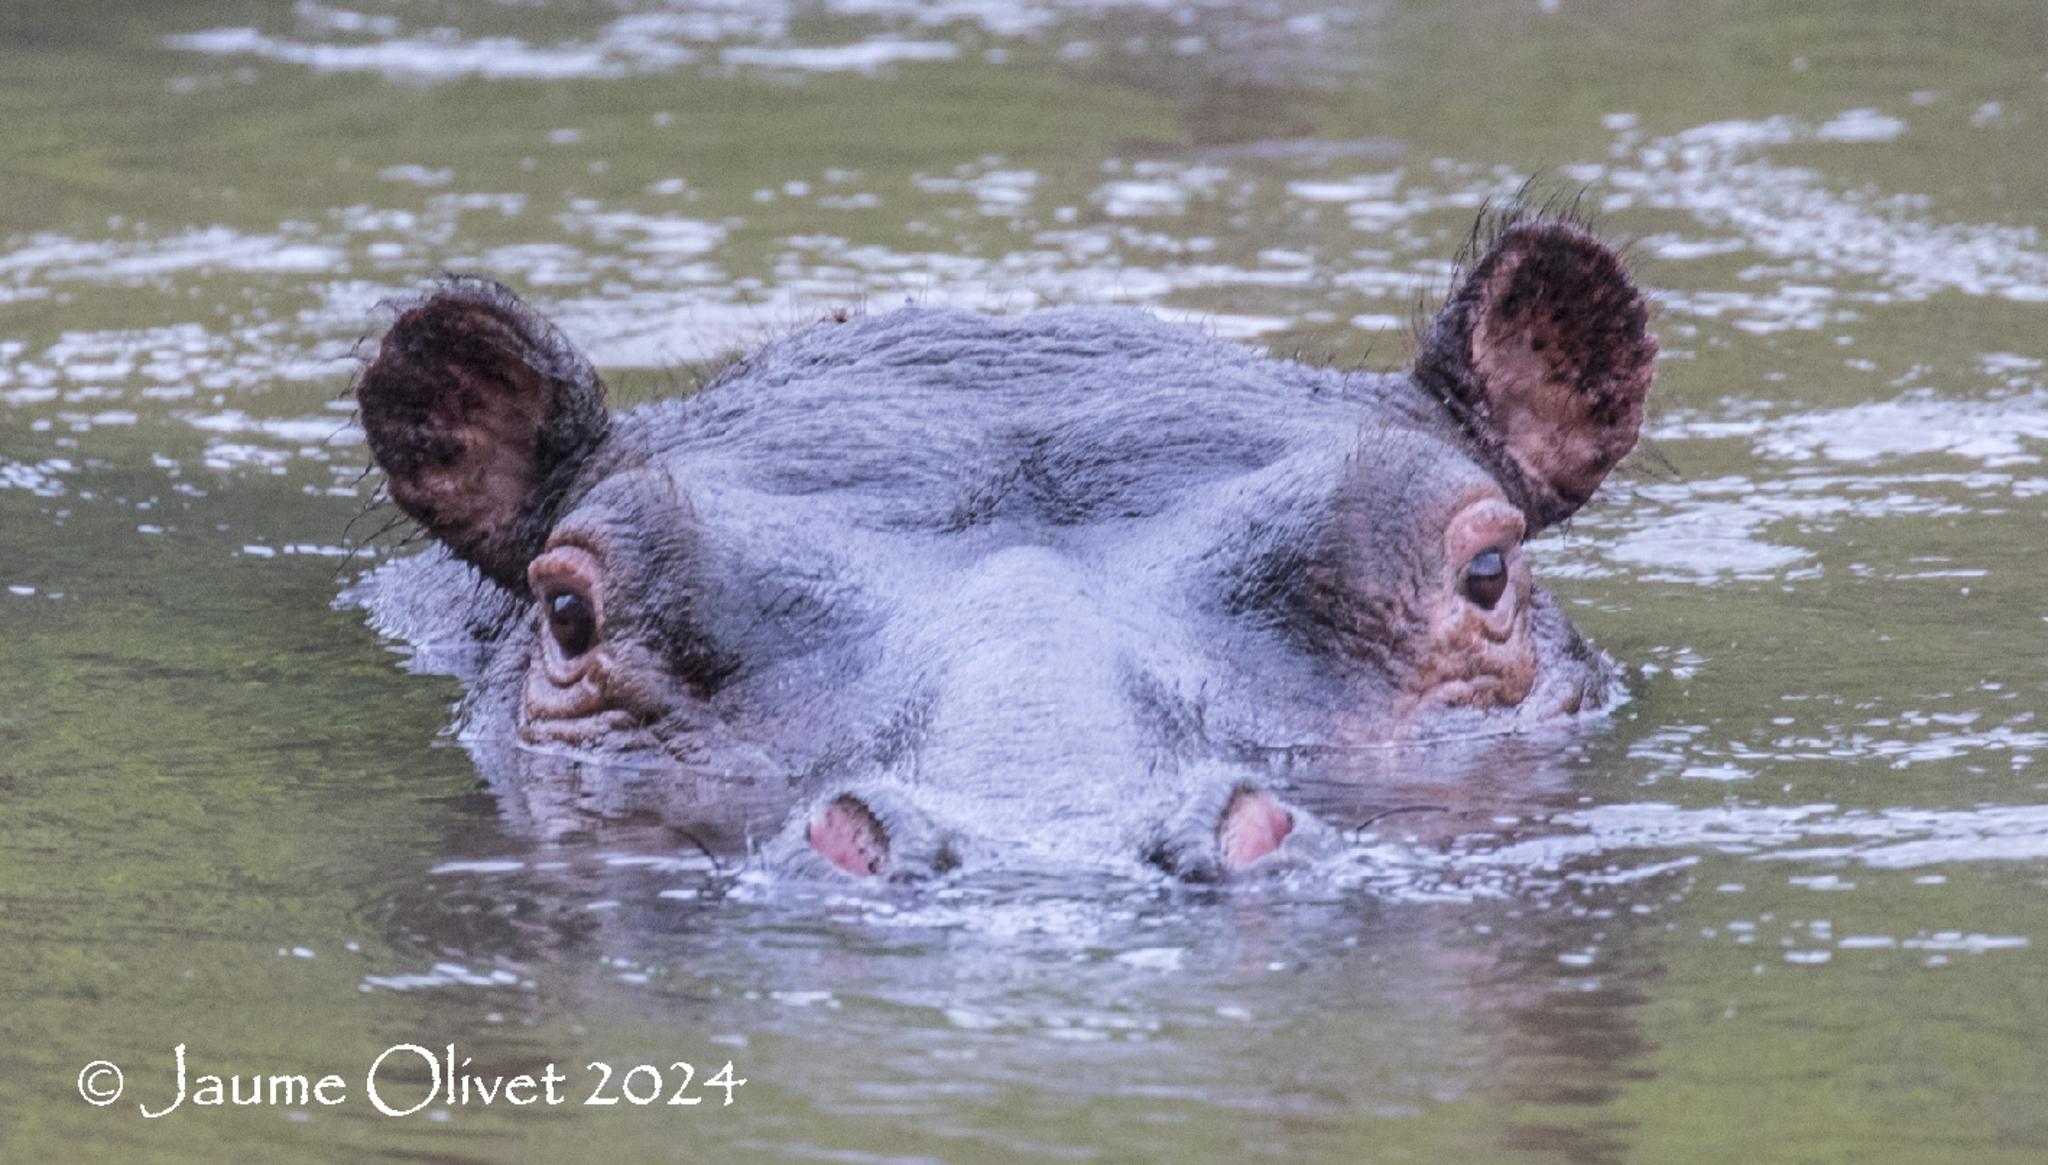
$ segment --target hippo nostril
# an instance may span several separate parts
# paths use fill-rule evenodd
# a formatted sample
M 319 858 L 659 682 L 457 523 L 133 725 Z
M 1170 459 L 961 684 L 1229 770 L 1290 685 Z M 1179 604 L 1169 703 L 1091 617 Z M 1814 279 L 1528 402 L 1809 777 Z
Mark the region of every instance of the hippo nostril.
M 1277 850 L 1294 829 L 1293 816 L 1275 799 L 1268 794 L 1241 788 L 1232 798 L 1217 827 L 1217 841 L 1226 863 L 1232 867 L 1246 866 Z
M 858 798 L 846 794 L 831 801 L 815 812 L 808 826 L 807 839 L 811 847 L 837 867 L 857 876 L 871 876 L 882 872 L 889 856 L 889 841 L 887 831 L 869 807 Z

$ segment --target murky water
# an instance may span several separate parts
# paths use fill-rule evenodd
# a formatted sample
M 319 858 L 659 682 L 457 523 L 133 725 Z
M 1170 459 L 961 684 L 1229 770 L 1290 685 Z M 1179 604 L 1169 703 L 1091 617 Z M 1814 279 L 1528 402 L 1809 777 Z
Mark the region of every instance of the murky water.
M 2048 1159 L 2048 594 L 2039 572 L 2048 535 L 2048 17 L 2037 3 L 1158 4 L 1147 0 L 492 3 L 75 2 L 0 8 L 0 852 L 0 1155 L 10 1161 L 1095 1160 L 2030 1162 Z M 1391 816 L 1362 835 L 1358 876 L 1315 887 L 1012 882 L 861 893 L 771 884 L 628 838 L 547 845 L 507 827 L 444 729 L 453 682 L 413 673 L 332 597 L 375 521 L 344 389 L 377 302 L 447 268 L 504 277 L 562 321 L 628 399 L 675 391 L 699 362 L 840 306 L 914 299 L 1013 311 L 1050 303 L 1127 301 L 1280 351 L 1392 367 L 1477 207 L 1541 171 L 1630 238 L 1666 350 L 1650 446 L 1596 506 L 1538 546 L 1539 570 L 1592 637 L 1637 668 L 1634 701 L 1577 741 L 1529 741 L 1472 779 L 1455 825 Z M 474 1075 L 563 1070 L 563 1106 L 434 1102 L 401 1119 L 371 1108 L 362 1077 L 383 1049 L 454 1044 Z M 343 1075 L 346 1102 L 171 1111 L 173 1046 L 201 1073 Z M 666 1073 L 657 1103 L 587 1107 L 594 1060 Z M 79 1099 L 79 1069 L 102 1058 L 126 1069 L 129 1095 L 105 1108 Z M 383 1074 L 396 1107 L 425 1093 L 427 1066 L 405 1052 Z M 745 1080 L 729 1107 L 704 1080 L 729 1060 Z

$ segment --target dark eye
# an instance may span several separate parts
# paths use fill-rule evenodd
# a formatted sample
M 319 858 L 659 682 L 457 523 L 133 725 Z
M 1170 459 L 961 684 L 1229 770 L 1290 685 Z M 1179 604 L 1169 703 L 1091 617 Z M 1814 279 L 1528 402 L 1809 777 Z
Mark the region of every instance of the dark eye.
M 564 591 L 544 598 L 543 605 L 550 632 L 565 657 L 573 659 L 585 653 L 593 646 L 597 632 L 595 615 L 588 598 L 574 591 Z
M 1484 610 L 1492 610 L 1504 594 L 1507 583 L 1507 573 L 1504 554 L 1499 548 L 1487 550 L 1475 556 L 1465 570 L 1461 589 L 1466 598 Z

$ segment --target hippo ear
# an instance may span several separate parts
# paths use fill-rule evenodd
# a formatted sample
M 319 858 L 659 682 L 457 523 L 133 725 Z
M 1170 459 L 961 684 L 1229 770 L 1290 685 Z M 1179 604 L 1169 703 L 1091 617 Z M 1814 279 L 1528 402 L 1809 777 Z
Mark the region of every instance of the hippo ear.
M 542 550 L 557 501 L 610 426 L 603 386 L 590 364 L 556 330 L 504 287 L 486 280 L 452 280 L 403 311 L 383 338 L 378 355 L 360 377 L 355 392 L 370 447 L 397 505 L 460 557 L 509 590 L 524 591 L 527 564 Z
M 1442 399 L 1465 428 L 1535 529 L 1559 521 L 1580 508 L 1637 440 L 1658 343 L 1647 331 L 1647 306 L 1617 255 L 1583 229 L 1564 221 L 1528 221 L 1503 229 L 1430 327 L 1415 367 L 1415 379 Z

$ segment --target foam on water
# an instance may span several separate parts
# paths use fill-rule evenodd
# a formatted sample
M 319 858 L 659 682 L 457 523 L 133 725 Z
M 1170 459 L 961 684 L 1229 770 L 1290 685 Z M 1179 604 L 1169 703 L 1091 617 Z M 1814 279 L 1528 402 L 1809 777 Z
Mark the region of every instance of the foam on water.
M 423 83 L 446 82 L 468 77 L 552 80 L 619 77 L 634 72 L 666 71 L 698 59 L 690 48 L 625 35 L 592 43 L 534 47 L 512 37 L 468 38 L 452 29 L 437 29 L 425 34 L 364 43 L 336 44 L 274 36 L 246 26 L 215 29 L 167 37 L 165 47 L 214 56 L 251 57 L 306 67 L 319 72 L 375 72 L 395 80 Z
M 892 38 L 876 38 L 856 44 L 828 47 L 730 47 L 721 51 L 720 60 L 729 65 L 808 72 L 848 72 L 873 73 L 892 64 L 915 61 L 948 61 L 960 56 L 960 47 L 950 42 L 899 40 Z
M 100 282 L 130 286 L 145 281 L 162 281 L 173 275 L 204 274 L 220 271 L 257 274 L 305 274 L 346 270 L 346 255 L 340 248 L 307 237 L 315 229 L 306 223 L 285 223 L 276 234 L 249 235 L 218 225 L 159 238 L 82 240 L 59 235 L 33 235 L 24 240 L 9 240 L 10 250 L 0 256 L 0 275 L 24 283 L 34 280 Z
M 1069 20 L 1100 20 L 1121 10 L 1191 21 L 1200 17 L 1234 28 L 1248 23 L 1231 5 L 1212 0 L 1193 5 L 1163 5 L 1153 0 L 1077 0 L 1030 6 L 979 0 L 825 0 L 824 14 L 871 31 L 859 40 L 831 45 L 793 43 L 792 24 L 811 9 L 786 0 L 747 4 L 714 0 L 625 12 L 589 37 L 536 46 L 519 37 L 474 35 L 446 25 L 409 31 L 392 15 L 363 13 L 301 0 L 290 35 L 249 26 L 221 27 L 171 35 L 163 41 L 168 48 L 214 57 L 258 59 L 331 73 L 371 73 L 404 83 L 439 83 L 468 78 L 503 80 L 597 80 L 671 71 L 712 59 L 727 67 L 783 71 L 874 73 L 893 64 L 954 60 L 968 38 L 1037 39 Z M 1316 41 L 1332 27 L 1333 20 L 1312 11 L 1264 28 L 1261 35 L 1298 43 Z M 1211 40 L 1191 34 L 1172 41 L 1173 50 L 1185 55 L 1206 51 Z M 982 57 L 992 65 L 1004 59 L 1000 50 Z M 1335 13 L 1334 24 L 1350 24 L 1344 13 Z
M 1833 189 L 1819 171 L 1772 161 L 1772 151 L 1821 143 L 1846 143 L 1861 148 L 1890 143 L 1910 129 L 1903 120 L 1871 110 L 1851 110 L 1819 125 L 1791 116 L 1711 123 L 1659 138 L 1628 127 L 1616 136 L 1612 162 L 1582 170 L 1583 179 L 1595 182 L 1607 211 L 1646 208 L 1684 211 L 1712 234 L 1706 239 L 1658 237 L 1647 240 L 1660 257 L 1675 261 L 1742 249 L 1767 260 L 1745 272 L 1745 279 L 1807 285 L 1802 295 L 1785 301 L 1783 286 L 1750 304 L 1734 293 L 1703 301 L 1675 300 L 1679 308 L 1745 311 L 1761 331 L 1784 327 L 1815 328 L 1835 315 L 1810 301 L 1841 293 L 1829 290 L 1860 279 L 1868 285 L 1858 298 L 1873 303 L 1920 301 L 1944 291 L 2033 303 L 2048 299 L 2048 260 L 2032 227 L 1930 221 L 1927 196 Z
M 1893 870 L 1989 861 L 2034 861 L 2048 856 L 2048 805 L 2019 805 L 1960 810 L 1901 808 L 1844 811 L 1829 803 L 1782 807 L 1733 805 L 1703 810 L 1650 802 L 1607 806 L 1557 815 L 1551 821 L 1562 833 L 1459 856 L 1454 864 L 1476 868 L 1538 871 L 1559 869 L 1585 856 L 1624 856 L 1633 851 L 1690 849 L 1742 856 L 1756 861 L 1841 863 Z

